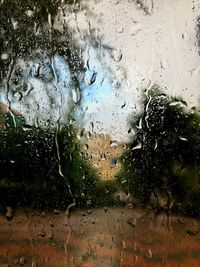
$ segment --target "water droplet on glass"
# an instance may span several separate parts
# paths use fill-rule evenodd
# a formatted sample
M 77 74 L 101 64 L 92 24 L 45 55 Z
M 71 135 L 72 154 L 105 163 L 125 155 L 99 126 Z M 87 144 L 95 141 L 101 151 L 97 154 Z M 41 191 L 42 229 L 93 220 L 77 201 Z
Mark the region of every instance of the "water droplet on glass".
M 33 11 L 32 10 L 28 10 L 25 12 L 28 17 L 34 16 L 33 15 Z
M 140 143 L 139 143 L 133 147 L 132 150 L 142 149 L 140 148 L 142 148 L 142 144 Z
M 46 236 L 46 232 L 44 230 L 40 230 L 38 234 L 39 236 L 44 237 Z
M 125 250 L 126 248 L 126 244 L 124 240 L 122 242 L 122 250 Z
M 174 106 L 178 105 L 184 107 L 188 106 L 186 105 L 188 104 L 184 101 L 180 100 L 176 101 L 173 101 L 168 105 L 173 106 Z
M 7 60 L 9 57 L 8 53 L 2 53 L 1 56 L 2 61 L 3 60 Z
M 51 241 L 52 240 L 54 236 L 52 231 L 51 233 L 50 231 L 50 235 L 49 233 L 48 237 Z
M 50 223 L 49 223 L 51 227 L 54 227 L 54 224 L 51 220 Z
M 100 241 L 100 247 L 103 247 L 104 246 L 104 242 L 102 241 Z
M 88 70 L 85 75 L 85 82 L 87 85 L 91 85 L 96 81 L 97 73 L 94 71 L 92 71 Z
M 24 265 L 26 261 L 25 258 L 26 257 L 21 257 L 19 261 L 20 266 L 21 265 Z
M 145 250 L 144 257 L 148 259 L 152 259 L 152 257 L 153 255 L 151 250 L 149 248 L 146 252 Z
M 126 105 L 126 103 L 125 103 L 121 106 L 122 110 Z
M 53 212 L 55 213 L 53 214 L 59 215 L 60 213 L 60 211 L 56 209 L 55 208 Z
M 87 144 L 85 144 L 84 147 L 87 151 L 89 149 L 89 145 Z
M 6 207 L 7 213 L 6 211 L 6 216 L 7 220 L 11 220 L 13 216 L 13 211 L 11 207 Z
M 122 53 L 120 49 L 116 50 L 115 48 L 113 51 L 112 49 L 112 55 L 113 59 L 117 62 L 120 62 L 122 58 Z
M 188 141 L 188 139 L 183 137 L 179 137 L 180 140 L 184 141 Z
M 110 141 L 110 147 L 113 148 L 117 148 L 118 147 L 118 143 L 115 141 Z
M 124 32 L 124 28 L 122 27 L 121 26 L 118 30 L 118 33 L 123 33 Z
M 18 27 L 18 21 L 17 21 L 13 18 L 11 18 L 12 25 L 14 30 L 16 30 Z
M 107 207 L 104 207 L 104 212 L 107 213 L 108 209 Z
M 136 218 L 131 218 L 127 220 L 127 223 L 132 226 L 135 227 L 137 223 Z
M 72 92 L 72 96 L 73 100 L 75 103 L 79 103 L 81 99 L 81 96 L 79 88 L 75 88 L 77 89 L 73 89 Z

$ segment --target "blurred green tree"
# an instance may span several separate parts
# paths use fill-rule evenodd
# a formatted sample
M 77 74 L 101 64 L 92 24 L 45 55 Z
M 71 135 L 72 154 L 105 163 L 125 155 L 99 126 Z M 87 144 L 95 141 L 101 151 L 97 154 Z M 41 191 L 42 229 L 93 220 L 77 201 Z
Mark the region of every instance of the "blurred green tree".
M 200 199 L 200 116 L 198 112 L 187 109 L 187 103 L 180 99 L 170 97 L 161 92 L 157 85 L 150 89 L 146 95 L 144 100 L 142 113 L 133 117 L 130 123 L 135 134 L 129 145 L 127 150 L 121 158 L 122 165 L 122 169 L 118 176 L 118 180 L 123 188 L 136 198 L 145 204 L 152 200 L 152 196 L 156 201 L 156 208 L 162 208 L 169 209 L 178 207 L 178 203 L 180 204 L 179 208 L 189 214 L 200 214 L 200 209 L 198 204 Z
M 101 182 L 97 173 L 90 163 L 84 151 L 80 142 L 77 137 L 76 132 L 72 125 L 62 125 L 59 130 L 52 128 L 44 128 L 27 125 L 21 115 L 16 116 L 16 125 L 13 125 L 13 120 L 9 112 L 7 113 L 5 123 L 0 131 L 0 167 L 1 171 L 0 180 L 0 202 L 5 202 L 11 205 L 25 205 L 23 204 L 45 207 L 54 207 L 65 208 L 75 199 L 77 206 L 82 207 L 98 205 L 103 205 L 103 202 L 106 201 L 105 193 L 105 185 Z

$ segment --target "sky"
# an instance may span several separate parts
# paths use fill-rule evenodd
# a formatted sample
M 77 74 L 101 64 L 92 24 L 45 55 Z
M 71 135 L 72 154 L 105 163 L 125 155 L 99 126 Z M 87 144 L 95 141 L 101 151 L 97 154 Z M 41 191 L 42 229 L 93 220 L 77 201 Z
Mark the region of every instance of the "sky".
M 133 112 L 139 112 L 141 108 L 140 100 L 144 88 L 150 88 L 153 84 L 157 84 L 167 93 L 173 96 L 182 97 L 190 107 L 199 105 L 200 63 L 196 35 L 196 19 L 199 15 L 200 11 L 200 1 L 180 0 L 174 0 L 162 1 L 164 0 L 145 1 L 150 14 L 145 14 L 144 10 L 137 7 L 134 1 L 123 0 L 123 1 L 108 0 L 97 1 L 91 0 L 86 3 L 87 8 L 78 13 L 76 16 L 69 15 L 65 20 L 76 30 L 74 36 L 86 51 L 88 43 L 93 38 L 100 43 L 100 48 L 96 49 L 90 55 L 90 60 L 94 67 L 99 64 L 98 59 L 102 62 L 102 67 L 98 71 L 97 77 L 102 75 L 104 70 L 107 80 L 100 88 L 96 82 L 96 90 L 92 87 L 88 88 L 99 101 L 90 103 L 84 119 L 88 128 L 90 121 L 99 121 L 95 125 L 94 130 L 101 132 L 107 132 L 115 139 L 126 142 L 129 138 L 127 131 L 129 128 L 128 123 L 128 119 Z M 89 99 L 86 98 L 85 103 L 87 106 Z M 87 55 L 82 59 L 87 60 Z

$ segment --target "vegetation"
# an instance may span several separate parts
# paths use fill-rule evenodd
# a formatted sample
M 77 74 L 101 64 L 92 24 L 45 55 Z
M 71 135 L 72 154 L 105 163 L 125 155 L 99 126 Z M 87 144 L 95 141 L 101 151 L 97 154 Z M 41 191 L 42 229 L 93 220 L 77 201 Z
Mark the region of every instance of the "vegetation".
M 62 24 L 62 17 L 65 13 L 60 11 L 64 6 L 74 10 L 78 8 L 77 4 L 80 0 L 67 0 L 63 1 L 59 0 L 9 0 L 0 2 L 0 55 L 1 53 L 0 64 L 1 70 L 0 81 L 7 99 L 8 111 L 5 126 L 4 123 L 4 115 L 0 113 L 1 125 L 3 127 L 0 131 L 0 202 L 9 203 L 11 206 L 24 204 L 47 207 L 53 206 L 66 207 L 75 198 L 77 206 L 83 206 L 102 205 L 110 199 L 110 192 L 113 190 L 109 183 L 101 183 L 96 172 L 92 167 L 79 142 L 76 135 L 76 131 L 72 125 L 61 125 L 58 122 L 58 129 L 51 126 L 46 128 L 37 127 L 33 125 L 27 125 L 23 117 L 12 112 L 12 104 L 8 94 L 20 93 L 19 101 L 24 101 L 22 92 L 27 89 L 24 81 L 25 77 L 20 68 L 16 69 L 17 60 L 21 58 L 26 62 L 37 59 L 44 55 L 51 60 L 55 54 L 62 56 L 67 62 L 70 68 L 71 86 L 75 88 L 79 87 L 80 73 L 83 69 L 83 64 L 80 58 L 80 52 L 75 42 L 67 25 Z M 61 32 L 55 27 L 55 22 L 58 11 L 62 13 L 60 24 L 63 28 Z M 72 107 L 70 111 L 72 118 L 75 107 Z M 37 78 L 43 79 L 36 74 Z
M 106 196 L 106 188 L 104 184 L 100 182 L 99 178 L 95 170 L 91 166 L 87 157 L 83 151 L 81 145 L 76 136 L 76 133 L 72 126 L 62 126 L 59 131 L 53 128 L 44 129 L 26 125 L 22 116 L 16 116 L 17 127 L 14 127 L 8 112 L 6 122 L 3 128 L 0 132 L 0 167 L 1 171 L 0 182 L 0 203 L 4 203 L 8 205 L 33 205 L 39 207 L 66 207 L 75 199 L 77 206 L 83 207 L 98 205 L 103 205 L 108 199 Z
M 180 99 L 170 97 L 162 93 L 158 87 L 154 86 L 148 93 L 144 100 L 142 113 L 132 118 L 131 127 L 135 132 L 135 136 L 130 142 L 127 152 L 121 157 L 122 169 L 118 177 L 118 181 L 123 188 L 136 198 L 140 200 L 142 204 L 146 204 L 156 198 L 156 208 L 163 208 L 167 210 L 171 209 L 192 215 L 200 215 L 200 209 L 199 205 L 200 195 L 200 117 L 199 113 L 188 109 L 186 103 Z
M 63 36 L 63 31 L 60 31 L 54 26 L 58 10 L 67 4 L 73 10 L 78 9 L 76 5 L 80 0 L 67 0 L 63 1 L 59 0 L 7 0 L 5 1 L 1 1 L 0 6 L 0 54 L 6 54 L 6 58 L 0 57 L 0 64 L 1 68 L 0 83 L 8 74 L 9 70 L 13 69 L 16 60 L 20 58 L 26 59 L 29 58 L 33 59 L 39 55 L 44 54 L 51 59 L 54 54 L 58 53 L 66 59 L 69 65 L 74 86 L 78 86 L 78 79 L 76 78 L 82 69 L 83 69 L 82 62 L 79 56 L 79 50 L 76 43 L 73 39 L 70 31 L 67 25 L 62 23 L 62 19 L 63 13 L 61 16 L 60 28 L 64 27 L 64 39 Z

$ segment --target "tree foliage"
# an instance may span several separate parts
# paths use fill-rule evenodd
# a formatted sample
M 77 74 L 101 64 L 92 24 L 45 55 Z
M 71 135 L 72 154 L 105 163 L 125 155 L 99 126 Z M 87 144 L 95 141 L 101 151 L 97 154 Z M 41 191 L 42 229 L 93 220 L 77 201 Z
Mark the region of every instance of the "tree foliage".
M 200 201 L 200 123 L 200 114 L 187 108 L 187 103 L 179 99 L 167 96 L 161 92 L 159 88 L 155 86 L 148 93 L 144 100 L 142 113 L 132 118 L 131 125 L 135 132 L 134 138 L 130 142 L 127 152 L 121 157 L 122 165 L 122 170 L 119 175 L 118 179 L 123 187 L 135 197 L 139 199 L 145 204 L 150 200 L 152 195 L 157 198 L 157 205 L 164 206 L 168 209 L 173 207 L 177 208 L 179 202 L 179 208 L 188 213 L 200 214 L 200 210 L 197 203 Z M 162 196 L 165 196 L 165 203 L 162 202 Z
M 55 27 L 54 28 L 54 23 L 59 10 L 65 6 L 70 7 L 73 9 L 77 8 L 76 4 L 79 3 L 79 0 L 67 0 L 63 1 L 59 0 L 8 0 L 0 2 L 0 54 L 7 54 L 8 56 L 6 59 L 0 58 L 1 73 L 0 71 L 0 80 L 6 77 L 9 69 L 16 60 L 20 58 L 35 58 L 37 53 L 45 53 L 50 58 L 57 52 L 67 60 L 72 72 L 72 77 L 78 75 L 79 71 L 83 68 L 81 60 L 79 56 L 79 51 L 77 43 L 73 40 L 70 29 L 69 29 L 67 24 L 63 25 L 63 15 L 59 14 L 61 16 L 60 21 L 60 28 L 65 29 L 64 33 Z M 74 83 L 77 83 L 77 79 L 74 77 Z
M 65 207 L 75 199 L 77 206 L 91 206 L 99 204 L 103 204 L 103 197 L 105 194 L 105 190 L 104 186 L 100 181 L 96 172 L 92 167 L 87 157 L 83 151 L 81 144 L 77 138 L 75 129 L 70 125 L 62 125 L 59 130 L 54 128 L 43 128 L 27 125 L 21 115 L 16 116 L 16 121 L 17 127 L 14 128 L 13 121 L 8 112 L 5 124 L 0 131 L 0 167 L 1 171 L 0 178 L 0 202 L 10 203 L 10 205 L 32 205 L 44 207 L 58 206 L 59 207 Z

